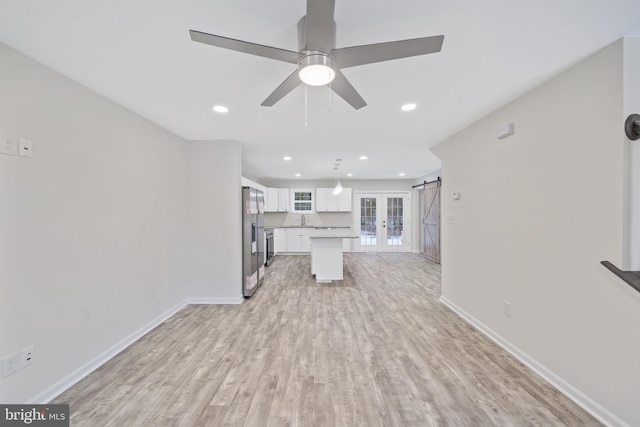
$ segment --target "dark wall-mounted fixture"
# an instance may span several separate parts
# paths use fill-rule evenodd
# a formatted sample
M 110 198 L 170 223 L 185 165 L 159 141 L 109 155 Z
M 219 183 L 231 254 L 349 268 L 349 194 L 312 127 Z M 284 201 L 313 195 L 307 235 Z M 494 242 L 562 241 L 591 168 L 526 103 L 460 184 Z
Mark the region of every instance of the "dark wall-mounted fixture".
M 636 140 L 640 139 L 640 114 L 632 114 L 628 116 L 625 122 L 625 132 L 627 137 L 632 140 Z

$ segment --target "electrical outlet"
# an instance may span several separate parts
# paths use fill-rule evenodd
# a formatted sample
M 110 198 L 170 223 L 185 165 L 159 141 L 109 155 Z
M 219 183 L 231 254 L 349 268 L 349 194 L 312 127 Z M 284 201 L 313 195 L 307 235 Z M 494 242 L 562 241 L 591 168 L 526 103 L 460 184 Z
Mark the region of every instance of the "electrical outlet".
M 19 369 L 20 358 L 20 354 L 17 352 L 14 353 L 7 356 L 1 360 L 1 377 L 4 378 L 16 373 Z
M 511 317 L 512 310 L 511 309 L 511 303 L 504 301 L 504 315 L 508 317 Z
M 21 354 L 22 358 L 22 362 L 21 365 L 23 368 L 33 363 L 34 363 L 35 349 L 35 347 L 36 346 L 32 345 L 22 350 Z
M 0 153 L 8 155 L 15 156 L 18 154 L 18 145 L 16 139 L 8 137 L 4 137 L 0 135 Z
M 18 153 L 20 157 L 24 157 L 31 158 L 32 156 L 32 142 L 29 140 L 20 138 L 19 143 L 19 153 Z

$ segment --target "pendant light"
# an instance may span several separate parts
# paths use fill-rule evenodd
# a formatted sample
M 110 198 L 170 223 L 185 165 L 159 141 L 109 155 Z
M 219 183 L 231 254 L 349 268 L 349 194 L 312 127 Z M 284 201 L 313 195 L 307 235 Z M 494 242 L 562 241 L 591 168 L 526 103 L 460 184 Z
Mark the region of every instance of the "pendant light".
M 343 188 L 339 180 L 338 180 L 337 184 L 332 193 L 333 195 L 337 195 L 341 193 L 343 189 Z
M 332 192 L 333 195 L 337 195 L 341 193 L 343 189 L 343 188 L 340 182 L 339 176 L 338 169 L 342 160 L 343 159 L 336 159 L 336 162 L 334 166 L 334 170 L 336 171 L 336 185 Z

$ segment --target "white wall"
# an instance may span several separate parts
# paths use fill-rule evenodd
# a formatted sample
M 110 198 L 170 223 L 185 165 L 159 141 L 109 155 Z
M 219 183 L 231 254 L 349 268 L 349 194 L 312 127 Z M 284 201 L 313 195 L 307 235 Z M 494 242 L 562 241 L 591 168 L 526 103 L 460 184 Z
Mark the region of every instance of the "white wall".
M 191 301 L 206 303 L 238 303 L 242 301 L 242 226 L 241 207 L 242 165 L 241 144 L 233 141 L 191 141 L 188 145 L 189 193 L 190 252 L 189 275 L 189 297 Z
M 0 155 L 0 358 L 35 344 L 35 363 L 0 381 L 0 403 L 16 403 L 46 399 L 45 395 L 103 356 L 109 349 L 181 306 L 186 299 L 185 272 L 187 205 L 186 142 L 178 137 L 5 46 L 0 44 L 0 135 L 26 138 L 33 141 L 33 159 Z
M 618 265 L 623 259 L 624 164 L 623 109 L 623 43 L 619 41 L 436 146 L 433 150 L 443 163 L 442 216 L 451 218 L 452 224 L 442 223 L 442 299 L 504 345 L 593 412 L 612 425 L 640 425 L 640 338 L 640 295 L 601 266 L 599 261 L 608 260 Z M 495 138 L 495 132 L 509 122 L 515 123 L 515 136 L 501 141 Z M 512 303 L 512 317 L 503 315 L 503 301 Z M 449 195 L 454 191 L 462 193 L 459 201 L 453 201 Z M 635 48 L 624 53 L 638 58 L 640 51 Z

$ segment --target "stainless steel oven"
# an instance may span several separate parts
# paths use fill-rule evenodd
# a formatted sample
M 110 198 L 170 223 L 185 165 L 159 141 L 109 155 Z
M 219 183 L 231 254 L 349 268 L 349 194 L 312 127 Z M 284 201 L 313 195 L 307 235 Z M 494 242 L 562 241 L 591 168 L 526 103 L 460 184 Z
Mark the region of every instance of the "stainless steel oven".
M 272 262 L 275 254 L 274 241 L 274 233 L 273 229 L 265 229 L 265 240 L 266 244 L 265 253 L 266 257 L 265 264 L 267 266 Z

